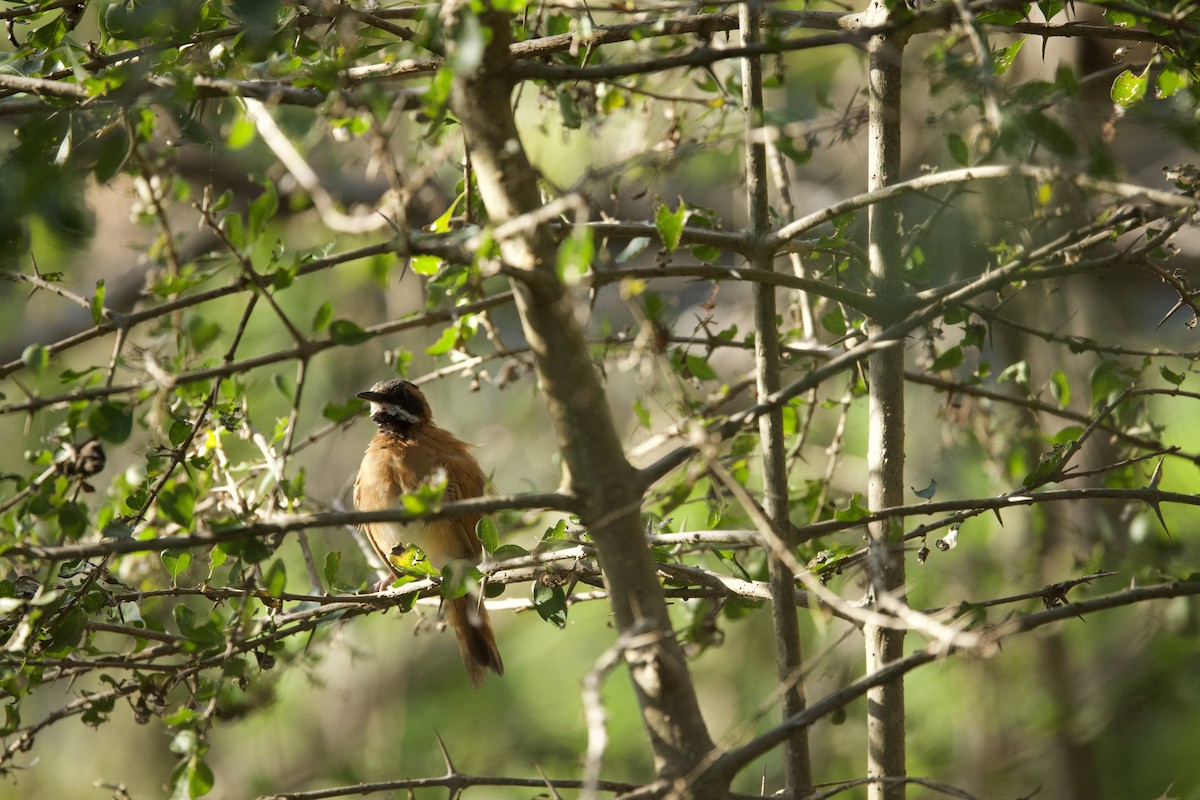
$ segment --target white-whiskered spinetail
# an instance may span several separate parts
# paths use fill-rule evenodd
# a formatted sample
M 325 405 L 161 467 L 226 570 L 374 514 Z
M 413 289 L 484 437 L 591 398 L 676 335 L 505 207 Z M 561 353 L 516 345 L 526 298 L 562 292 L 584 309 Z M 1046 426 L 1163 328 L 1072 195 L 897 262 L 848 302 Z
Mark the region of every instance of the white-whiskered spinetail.
M 381 381 L 356 396 L 370 403 L 370 415 L 378 430 L 365 452 L 355 484 L 354 501 L 358 511 L 371 511 L 400 508 L 402 496 L 443 477 L 447 480 L 443 498 L 449 502 L 481 496 L 485 489 L 485 475 L 467 444 L 434 423 L 427 399 L 413 383 L 400 379 Z M 482 555 L 482 545 L 475 531 L 481 514 L 473 514 L 429 521 L 372 523 L 362 525 L 374 549 L 393 572 L 397 571 L 390 558 L 411 544 L 419 547 L 434 568 L 440 570 L 457 559 L 477 563 Z M 488 668 L 502 676 L 503 665 L 486 609 L 478 595 L 472 592 L 444 603 L 446 618 L 455 631 L 469 679 L 475 688 L 483 684 Z

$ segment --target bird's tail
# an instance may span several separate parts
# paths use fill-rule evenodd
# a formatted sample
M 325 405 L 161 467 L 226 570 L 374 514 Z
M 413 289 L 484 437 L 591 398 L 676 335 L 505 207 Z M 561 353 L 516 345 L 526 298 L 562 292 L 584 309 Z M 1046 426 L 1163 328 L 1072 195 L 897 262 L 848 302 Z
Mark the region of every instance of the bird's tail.
M 487 611 L 479 597 L 472 592 L 446 603 L 446 618 L 454 629 L 468 676 L 473 686 L 477 688 L 483 684 L 488 668 L 498 675 L 503 675 L 503 664 Z

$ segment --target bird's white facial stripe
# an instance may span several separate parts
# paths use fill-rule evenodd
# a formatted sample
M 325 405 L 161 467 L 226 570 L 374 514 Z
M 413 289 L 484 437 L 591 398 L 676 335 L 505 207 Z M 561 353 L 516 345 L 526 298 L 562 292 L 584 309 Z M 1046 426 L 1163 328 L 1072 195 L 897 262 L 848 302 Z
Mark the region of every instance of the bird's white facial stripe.
M 421 419 L 398 405 L 384 403 L 384 404 L 371 401 L 371 416 L 374 417 L 381 412 L 409 423 L 417 423 Z

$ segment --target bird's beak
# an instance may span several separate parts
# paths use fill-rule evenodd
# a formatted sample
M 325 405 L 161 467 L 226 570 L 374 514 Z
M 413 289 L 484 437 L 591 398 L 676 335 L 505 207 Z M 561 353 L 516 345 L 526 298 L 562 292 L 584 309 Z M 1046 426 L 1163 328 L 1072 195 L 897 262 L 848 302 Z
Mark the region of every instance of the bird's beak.
M 384 401 L 383 397 L 379 393 L 367 390 L 367 391 L 360 392 L 355 395 L 357 398 L 365 400 L 369 402 L 383 403 Z

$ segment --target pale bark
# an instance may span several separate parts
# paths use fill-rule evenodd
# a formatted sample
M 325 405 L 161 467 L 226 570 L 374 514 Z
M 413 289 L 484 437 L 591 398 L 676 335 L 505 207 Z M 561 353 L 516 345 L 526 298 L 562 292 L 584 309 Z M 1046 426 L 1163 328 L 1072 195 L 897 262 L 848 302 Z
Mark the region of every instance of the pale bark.
M 776 647 L 776 670 L 782 694 L 782 717 L 786 720 L 803 712 L 807 704 L 801 675 L 803 661 L 795 601 L 795 576 L 783 560 L 772 556 L 768 564 Z M 746 182 L 751 235 L 756 242 L 770 231 L 767 179 L 767 154 L 762 133 L 763 99 L 760 57 L 750 56 L 742 60 L 743 102 L 746 128 L 745 143 Z M 782 407 L 774 406 L 759 418 L 760 447 L 763 477 L 763 509 L 777 531 L 790 531 Z M 780 348 L 775 285 L 754 283 L 755 355 L 758 397 L 761 402 L 780 389 Z M 784 771 L 787 797 L 800 798 L 812 792 L 812 775 L 807 728 L 797 728 L 784 744 Z M 742 3 L 739 16 L 743 45 L 759 41 L 763 5 L 760 1 Z M 774 254 L 762 247 L 749 259 L 755 270 L 774 271 Z
M 501 253 L 512 282 L 516 302 L 563 459 L 565 489 L 597 547 L 615 617 L 660 776 L 674 781 L 678 795 L 693 797 L 719 797 L 725 790 L 701 769 L 713 750 L 680 646 L 674 636 L 663 594 L 643 536 L 640 512 L 643 486 L 623 451 L 601 383 L 576 316 L 574 303 L 555 271 L 557 248 L 553 225 L 513 225 L 513 233 L 500 241 Z M 482 19 L 491 36 L 479 68 L 455 75 L 450 102 L 466 137 L 481 194 L 493 224 L 499 226 L 542 208 L 535 172 L 522 148 L 513 113 L 509 16 L 489 11 Z
M 869 420 L 868 449 L 868 504 L 873 509 L 901 506 L 904 500 L 904 351 L 902 338 L 895 345 L 873 352 L 868 359 Z M 903 37 L 897 33 L 872 36 L 869 45 L 869 74 L 868 191 L 878 190 L 898 181 L 901 162 L 901 88 Z M 869 800 L 902 800 L 906 794 L 906 775 L 904 689 L 902 675 L 871 688 L 867 694 L 867 716 Z M 894 198 L 871 205 L 868 212 L 868 253 L 874 293 L 881 298 L 896 298 L 898 307 L 903 293 L 903 259 L 899 204 Z M 883 593 L 902 595 L 905 577 L 902 543 L 903 525 L 901 518 L 871 523 L 868 527 L 870 590 L 874 598 Z M 904 631 L 867 624 L 864 628 L 866 664 L 868 676 L 903 657 Z M 882 25 L 889 16 L 883 0 L 875 0 L 866 14 L 873 25 Z M 883 331 L 892 322 L 885 303 L 868 327 L 873 336 Z

